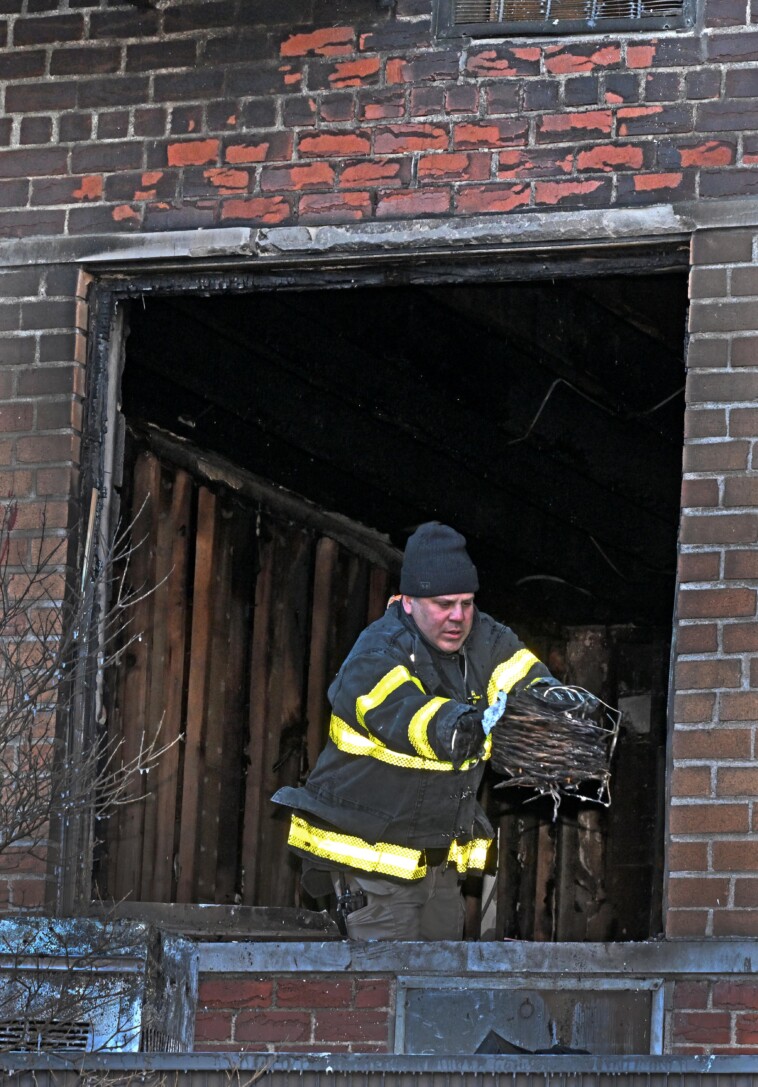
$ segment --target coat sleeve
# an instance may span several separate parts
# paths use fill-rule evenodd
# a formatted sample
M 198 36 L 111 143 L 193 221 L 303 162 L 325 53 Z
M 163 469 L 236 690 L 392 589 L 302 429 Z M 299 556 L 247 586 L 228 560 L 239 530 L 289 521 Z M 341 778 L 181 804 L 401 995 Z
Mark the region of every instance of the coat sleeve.
M 496 632 L 492 642 L 486 697 L 487 704 L 492 705 L 498 698 L 501 693 L 513 694 L 539 683 L 554 684 L 558 682 L 551 674 L 549 670 L 517 637 L 511 629 L 498 623 L 495 628 Z
M 461 751 L 467 756 L 485 740 L 479 722 L 480 714 L 469 705 L 428 693 L 420 680 L 409 668 L 404 657 L 385 652 L 359 654 L 347 660 L 330 693 L 333 706 L 331 737 L 345 751 L 353 733 L 378 743 L 400 755 L 418 759 L 459 764 Z

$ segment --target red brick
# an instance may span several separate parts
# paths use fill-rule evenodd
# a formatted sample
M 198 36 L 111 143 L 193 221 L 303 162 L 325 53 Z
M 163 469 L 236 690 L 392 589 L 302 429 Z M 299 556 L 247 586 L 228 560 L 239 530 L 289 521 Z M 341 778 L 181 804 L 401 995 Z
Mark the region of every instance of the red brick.
M 262 191 L 291 190 L 296 191 L 318 189 L 327 189 L 333 186 L 335 179 L 335 172 L 330 164 L 323 162 L 314 162 L 302 165 L 287 167 L 265 167 L 261 170 L 260 185 Z
M 308 1012 L 286 1011 L 241 1011 L 235 1020 L 235 1041 L 282 1043 L 284 1047 L 290 1043 L 309 1041 L 311 1037 L 311 1017 Z M 341 1016 L 345 1013 L 333 1013 Z
M 745 580 L 758 578 L 758 555 L 754 549 L 749 550 L 730 550 L 725 553 L 724 562 L 724 577 L 728 580 Z
M 713 936 L 727 938 L 732 937 L 755 938 L 758 934 L 758 912 L 754 910 L 739 910 L 731 908 L 724 910 L 715 910 L 713 916 Z M 742 1018 L 738 1016 L 737 1021 Z
M 732 367 L 750 367 L 758 365 L 758 336 L 748 336 L 736 337 L 732 342 Z M 736 415 L 739 419 L 744 415 L 750 415 L 754 416 L 758 414 L 754 409 L 736 409 L 730 416 L 730 428 Z M 754 434 L 756 430 L 746 431 L 734 430 L 735 434 L 743 433 Z
M 710 795 L 711 787 L 711 772 L 708 766 L 688 767 L 675 766 L 671 775 L 671 790 L 672 796 L 677 798 L 694 797 L 706 797 Z
M 489 177 L 491 159 L 489 154 L 455 152 L 423 155 L 419 158 L 418 169 L 418 175 L 419 181 L 459 180 L 464 181 L 473 181 L 484 180 Z
M 672 834 L 721 834 L 747 832 L 749 828 L 749 809 L 747 804 L 728 804 L 695 803 L 686 805 L 677 805 L 671 808 L 669 816 L 670 830 Z
M 45 879 L 12 879 L 10 883 L 12 906 L 17 909 L 32 910 L 38 910 L 45 905 Z
M 681 542 L 685 544 L 727 545 L 755 543 L 758 538 L 758 519 L 753 514 L 716 514 L 699 516 L 685 514 L 682 519 Z M 753 612 L 740 610 L 732 613 L 728 611 L 717 613 L 686 614 L 685 617 L 706 617 L 711 614 L 734 615 L 745 615 Z
M 332 27 L 316 30 L 306 33 L 292 34 L 281 43 L 280 52 L 282 56 L 339 56 L 348 55 L 354 52 L 355 40 L 355 31 L 349 27 Z
M 201 979 L 198 991 L 198 1002 L 200 1006 L 212 1005 L 222 1008 L 253 1007 L 263 1007 L 271 1005 L 273 992 L 273 981 L 266 979 L 229 978 L 218 979 L 209 977 Z
M 355 985 L 355 1008 L 391 1008 L 391 999 L 390 984 L 386 979 L 356 978 Z
M 713 851 L 713 866 L 715 871 L 735 874 L 742 871 L 758 871 L 758 842 L 741 838 L 734 840 L 715 840 L 712 847 Z
M 342 193 L 326 194 L 306 194 L 301 197 L 299 203 L 299 214 L 301 218 L 321 222 L 340 222 L 363 220 L 371 215 L 371 198 L 368 192 L 358 191 Z
M 676 667 L 676 682 L 679 690 L 708 690 L 725 687 L 738 688 L 741 684 L 741 665 L 738 660 L 730 659 L 723 660 L 678 660 Z
M 737 1015 L 735 1022 L 735 1037 L 738 1045 L 755 1047 L 758 1043 L 758 1015 Z
M 225 200 L 221 207 L 221 221 L 237 220 L 252 221 L 264 223 L 281 223 L 290 217 L 290 206 L 281 196 L 271 196 L 269 197 L 250 197 Z
M 352 1003 L 353 985 L 350 979 L 321 978 L 317 980 L 280 978 L 277 984 L 277 1007 L 286 1008 L 299 1008 L 307 1010 L 319 1008 L 338 1008 L 347 1007 Z
M 714 618 L 722 617 L 727 618 L 749 616 L 754 615 L 756 608 L 756 590 L 745 588 L 729 588 L 727 589 L 684 589 L 679 593 L 678 610 L 681 619 Z
M 404 90 L 393 90 L 381 89 L 371 91 L 359 96 L 358 105 L 358 116 L 364 120 L 383 120 L 403 117 L 406 109 L 406 100 Z
M 682 167 L 717 166 L 733 165 L 735 161 L 735 149 L 732 145 L 715 140 L 711 140 L 695 146 L 679 148 L 680 163 Z
M 167 156 L 169 166 L 202 165 L 217 162 L 219 155 L 220 144 L 216 138 L 196 141 L 186 141 L 168 145 Z
M 665 929 L 667 938 L 694 938 L 706 936 L 709 917 L 709 910 L 676 910 L 672 909 L 667 911 L 665 921 Z
M 752 755 L 752 730 L 748 728 L 742 729 L 733 729 L 716 727 L 688 731 L 676 730 L 673 739 L 673 754 L 675 759 L 706 759 L 710 760 L 747 759 Z
M 743 690 L 728 694 L 721 695 L 720 710 L 719 716 L 721 721 L 754 721 L 758 719 L 758 692 Z
M 450 208 L 450 190 L 446 187 L 421 190 L 405 190 L 379 194 L 376 211 L 377 218 L 412 217 L 447 213 Z
M 15 402 L 11 403 L 0 403 L 0 433 L 5 433 L 17 431 L 27 431 L 31 429 L 34 421 L 34 405 L 29 402 Z
M 195 1022 L 195 1044 L 202 1049 L 202 1043 L 232 1040 L 232 1015 L 216 1012 L 208 1013 L 200 1010 L 196 1013 Z
M 352 163 L 347 163 L 342 166 L 338 183 L 340 188 L 390 187 L 394 185 L 400 186 L 408 183 L 410 176 L 409 164 L 408 160 L 374 160 Z
M 735 907 L 746 907 L 753 908 L 758 907 L 758 878 L 751 878 L 735 879 L 734 900 Z
M 328 84 L 334 88 L 347 88 L 361 86 L 373 81 L 377 78 L 380 68 L 380 59 L 364 57 L 354 60 L 338 62 L 333 67 L 328 76 Z
M 727 268 L 700 268 L 691 268 L 689 279 L 689 293 L 691 298 L 702 298 L 725 297 L 728 292 Z
M 573 112 L 557 114 L 546 114 L 538 121 L 537 137 L 540 142 L 569 142 L 596 136 L 610 135 L 613 121 L 612 110 L 590 110 L 585 112 Z
M 702 841 L 688 842 L 670 841 L 668 851 L 669 872 L 673 873 L 696 872 L 706 872 L 708 868 L 708 843 Z
M 656 51 L 656 46 L 653 42 L 652 44 L 636 45 L 628 44 L 626 51 L 627 66 L 632 69 L 645 68 L 652 66 Z
M 449 143 L 449 132 L 447 126 L 420 123 L 418 124 L 402 124 L 377 128 L 374 137 L 374 150 L 379 154 L 434 150 L 447 150 Z
M 571 173 L 573 168 L 573 153 L 567 149 L 539 148 L 526 149 L 528 150 L 516 149 L 498 152 L 498 179 L 524 179 L 528 177 L 554 177 Z
M 705 443 L 690 443 L 685 446 L 684 459 L 684 465 L 685 471 L 703 472 L 708 471 L 725 471 L 746 468 L 749 449 L 747 442 L 735 441 L 716 441 Z
M 718 580 L 720 575 L 720 552 L 715 551 L 707 552 L 687 552 L 680 554 L 678 564 L 679 579 L 682 583 L 710 581 Z
M 675 981 L 673 993 L 673 1007 L 677 1010 L 683 1009 L 698 1010 L 705 1009 L 708 1005 L 710 986 L 709 982 L 687 981 Z
M 489 121 L 456 123 L 453 128 L 453 144 L 456 149 L 464 149 L 494 148 L 525 144 L 528 130 L 527 122 L 519 118 L 504 118 Z
M 729 899 L 729 879 L 722 877 L 693 877 L 681 879 L 674 878 L 669 881 L 668 890 L 668 904 L 672 907 L 698 907 L 709 908 L 719 906 L 727 906 Z
M 727 436 L 727 418 L 725 409 L 687 410 L 685 417 L 685 438 L 690 439 L 721 437 Z M 729 434 L 736 436 L 730 428 Z
M 589 72 L 618 65 L 621 60 L 621 50 L 619 45 L 613 44 L 596 47 L 591 47 L 591 51 L 582 49 L 576 46 L 549 46 L 545 51 L 545 69 L 553 75 L 561 75 L 582 72 Z
M 624 169 L 637 170 L 642 167 L 644 160 L 644 152 L 640 146 L 624 144 L 616 145 L 600 145 L 590 149 L 582 151 L 577 154 L 577 170 L 609 171 Z
M 726 653 L 758 652 L 758 622 L 723 624 L 723 648 Z
M 455 198 L 456 210 L 465 214 L 505 213 L 530 204 L 531 190 L 528 184 L 491 184 L 487 185 L 474 185 L 461 187 Z
M 568 180 L 540 181 L 535 182 L 535 204 L 554 205 L 568 201 L 575 203 L 584 202 L 584 198 L 594 194 L 610 198 L 610 179 L 597 180 L 575 181 Z
M 718 479 L 684 479 L 682 484 L 681 503 L 683 508 L 715 507 L 719 505 L 719 490 Z
M 499 48 L 487 48 L 470 54 L 466 64 L 466 73 L 478 77 L 503 77 L 523 75 L 539 75 L 541 51 L 538 47 L 529 47 L 518 49 Z
M 672 1021 L 673 1040 L 678 1043 L 684 1041 L 699 1043 L 706 1045 L 727 1044 L 730 1040 L 730 1016 L 724 1012 L 695 1011 L 691 1012 L 675 1012 Z
M 694 625 L 681 625 L 677 637 L 677 650 L 680 655 L 716 653 L 718 646 L 718 629 L 716 624 L 707 623 Z
M 714 981 L 712 993 L 712 1004 L 714 1008 L 720 1008 L 736 1010 L 758 1010 L 758 983 L 752 982 L 723 981 Z
M 368 155 L 371 150 L 371 144 L 369 136 L 365 133 L 360 131 L 352 132 L 322 131 L 316 134 L 305 134 L 300 137 L 298 145 L 299 154 L 306 157 L 334 157 Z
M 682 183 L 684 175 L 680 172 L 637 174 L 632 179 L 633 186 L 635 191 L 640 192 L 651 191 L 663 189 L 670 190 L 676 190 Z
M 19 461 L 28 464 L 36 463 L 45 464 L 52 462 L 73 460 L 78 458 L 79 440 L 72 435 L 62 434 L 54 435 L 36 435 L 16 438 L 16 453 Z
M 314 1018 L 314 1040 L 327 1042 L 387 1042 L 389 1033 L 388 1013 L 370 1009 L 348 1011 L 316 1011 Z
M 748 797 L 758 795 L 758 768 L 720 767 L 717 771 L 717 795 L 721 797 L 732 796 L 744 796 Z M 750 697 L 754 700 L 758 697 L 751 693 Z
M 292 134 L 288 132 L 275 132 L 271 133 L 261 133 L 254 137 L 249 137 L 243 142 L 235 142 L 227 145 L 224 154 L 225 162 L 232 165 L 263 162 L 289 160 L 292 156 L 293 149 Z

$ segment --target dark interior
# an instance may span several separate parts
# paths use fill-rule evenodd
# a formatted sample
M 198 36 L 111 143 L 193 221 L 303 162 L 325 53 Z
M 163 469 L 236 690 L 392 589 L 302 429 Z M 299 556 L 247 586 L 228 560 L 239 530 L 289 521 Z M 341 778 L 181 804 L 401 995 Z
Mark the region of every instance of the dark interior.
M 670 627 L 681 477 L 686 278 L 675 273 L 448 286 L 389 286 L 334 290 L 264 290 L 247 294 L 150 298 L 132 307 L 123 393 L 126 418 L 154 423 L 326 508 L 387 533 L 400 548 L 414 525 L 431 518 L 450 522 L 464 532 L 481 576 L 480 604 L 497 616 L 535 630 L 563 624 L 643 623 Z

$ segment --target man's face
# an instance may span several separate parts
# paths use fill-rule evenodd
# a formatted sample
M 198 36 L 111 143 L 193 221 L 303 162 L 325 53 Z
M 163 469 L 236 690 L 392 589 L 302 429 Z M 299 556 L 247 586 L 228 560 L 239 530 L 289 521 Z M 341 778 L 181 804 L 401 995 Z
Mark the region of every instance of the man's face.
M 474 615 L 474 594 L 464 593 L 424 598 L 403 596 L 402 602 L 405 612 L 411 615 L 426 638 L 442 651 L 451 653 L 459 650 L 471 631 Z

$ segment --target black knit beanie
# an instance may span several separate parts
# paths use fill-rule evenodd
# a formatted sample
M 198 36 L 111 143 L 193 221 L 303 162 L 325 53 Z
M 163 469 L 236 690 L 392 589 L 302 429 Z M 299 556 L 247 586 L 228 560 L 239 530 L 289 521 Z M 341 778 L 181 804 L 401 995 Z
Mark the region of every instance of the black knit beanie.
M 402 565 L 399 591 L 403 595 L 418 597 L 427 597 L 476 592 L 479 588 L 477 572 L 466 550 L 466 540 L 462 535 L 450 527 L 437 522 L 429 522 L 419 526 L 407 541 Z

